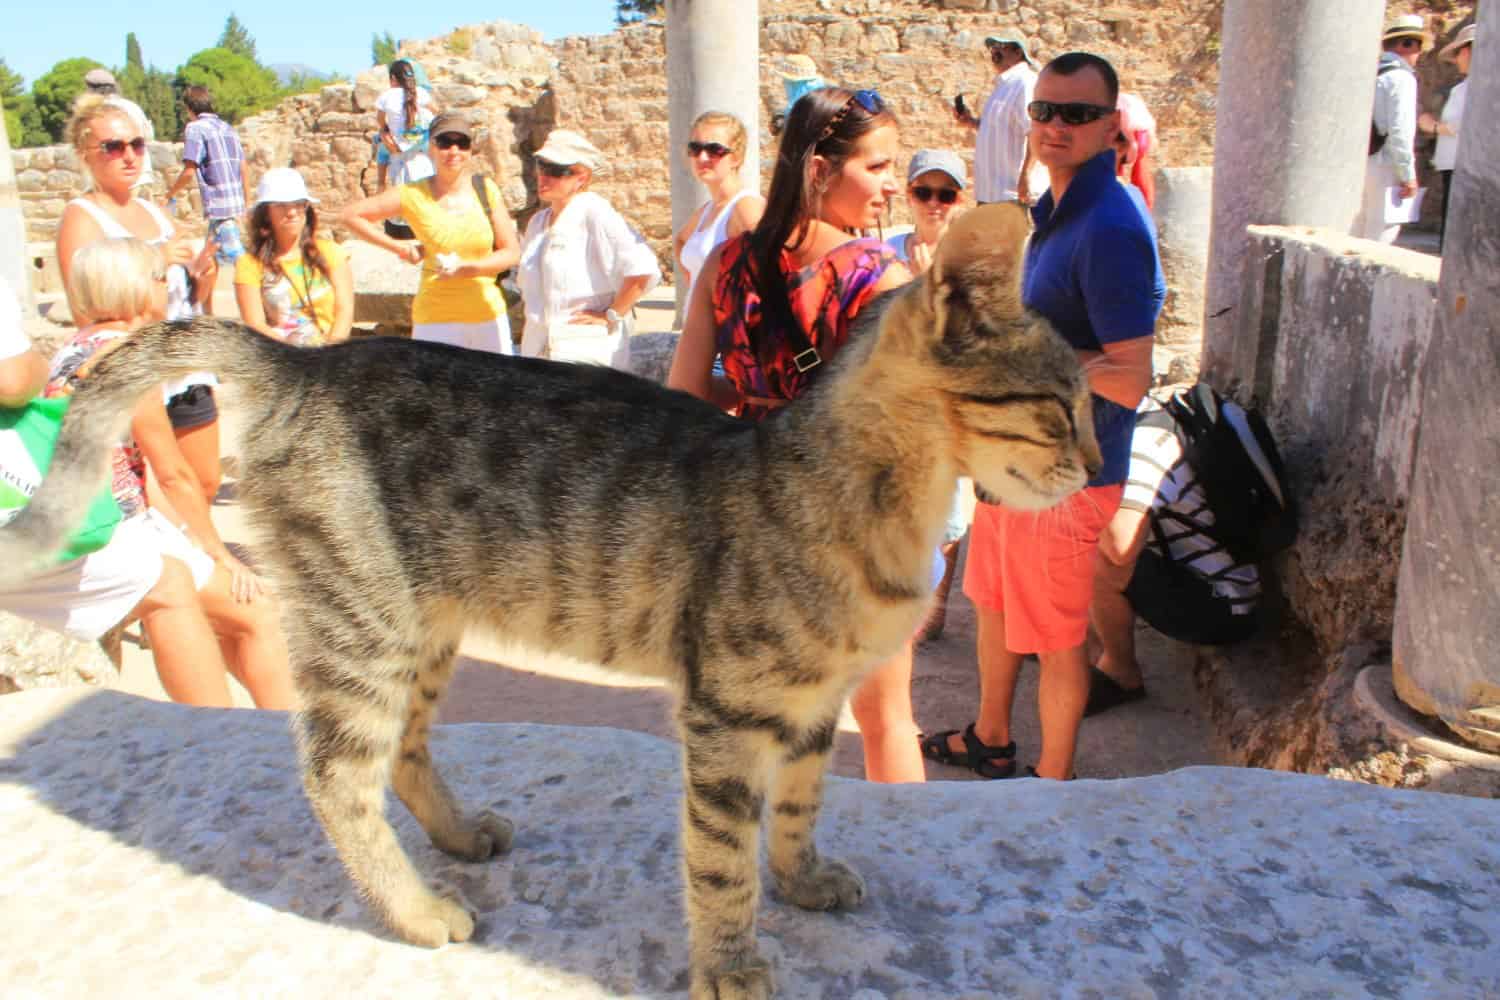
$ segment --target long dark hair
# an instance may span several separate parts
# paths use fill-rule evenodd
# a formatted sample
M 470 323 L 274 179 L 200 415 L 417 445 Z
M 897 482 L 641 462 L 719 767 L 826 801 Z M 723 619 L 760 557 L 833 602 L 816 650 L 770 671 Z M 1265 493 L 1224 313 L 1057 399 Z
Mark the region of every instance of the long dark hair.
M 830 179 L 841 171 L 862 138 L 881 127 L 897 123 L 893 114 L 886 108 L 871 114 L 849 89 L 830 87 L 809 92 L 798 100 L 786 117 L 764 212 L 757 226 L 749 233 L 747 259 L 753 283 L 761 295 L 764 319 L 772 324 L 800 326 L 790 306 L 786 278 L 779 263 L 783 249 L 801 246 L 819 213 L 824 184 L 812 189 L 813 156 L 825 157 Z
M 270 203 L 263 202 L 256 205 L 251 214 L 251 251 L 260 262 L 266 275 L 283 274 L 278 261 L 276 243 L 269 217 Z M 305 208 L 305 224 L 302 235 L 300 248 L 305 268 L 320 273 L 324 279 L 331 282 L 331 272 L 316 244 L 317 212 L 309 203 Z
M 389 76 L 404 92 L 404 106 L 406 125 L 407 129 L 416 128 L 418 109 L 416 73 L 409 61 L 402 59 L 391 62 L 389 69 Z

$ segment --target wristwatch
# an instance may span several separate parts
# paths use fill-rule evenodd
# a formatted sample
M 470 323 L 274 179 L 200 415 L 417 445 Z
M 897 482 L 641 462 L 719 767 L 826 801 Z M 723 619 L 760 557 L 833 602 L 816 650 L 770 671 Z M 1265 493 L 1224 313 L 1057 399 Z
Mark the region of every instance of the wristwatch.
M 608 328 L 612 330 L 616 329 L 623 323 L 623 317 L 611 307 L 606 310 L 605 315 Z

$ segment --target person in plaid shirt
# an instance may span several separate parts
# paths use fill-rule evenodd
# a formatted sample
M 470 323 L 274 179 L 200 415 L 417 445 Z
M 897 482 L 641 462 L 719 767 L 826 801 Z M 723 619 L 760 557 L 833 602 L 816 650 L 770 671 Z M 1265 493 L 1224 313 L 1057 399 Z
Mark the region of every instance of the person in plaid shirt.
M 198 179 L 205 217 L 208 221 L 208 243 L 220 264 L 232 265 L 244 251 L 239 222 L 249 199 L 249 189 L 242 145 L 234 129 L 214 113 L 211 94 L 204 86 L 190 86 L 184 93 L 184 104 L 190 119 L 184 131 L 184 168 L 167 193 L 169 205 L 177 193 L 194 177 Z

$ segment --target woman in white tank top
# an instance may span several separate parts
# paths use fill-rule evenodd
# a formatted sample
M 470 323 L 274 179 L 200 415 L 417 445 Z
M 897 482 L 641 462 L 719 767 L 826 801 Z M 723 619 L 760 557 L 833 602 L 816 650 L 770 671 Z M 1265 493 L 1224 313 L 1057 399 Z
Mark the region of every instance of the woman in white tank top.
M 139 127 L 125 111 L 98 95 L 86 94 L 79 98 L 66 132 L 92 181 L 92 190 L 67 204 L 58 230 L 56 253 L 65 287 L 70 277 L 73 256 L 79 249 L 101 239 L 135 237 L 159 247 L 168 266 L 168 320 L 194 316 L 211 293 L 216 272 L 212 256 L 199 254 L 190 239 L 176 236 L 174 224 L 156 205 L 133 196 L 132 189 L 148 153 Z M 164 386 L 176 436 L 198 479 L 208 502 L 212 502 L 220 482 L 218 421 L 211 389 L 217 382 L 212 373 L 202 372 Z M 188 406 L 171 401 L 189 395 L 194 398 Z M 191 292 L 190 271 L 197 288 L 196 297 Z
M 740 175 L 746 144 L 745 127 L 737 118 L 726 113 L 709 111 L 695 119 L 687 149 L 688 161 L 696 177 L 708 189 L 710 200 L 695 211 L 674 241 L 678 261 L 689 284 L 689 301 L 693 283 L 711 251 L 729 238 L 754 228 L 764 211 L 765 199 L 744 187 Z

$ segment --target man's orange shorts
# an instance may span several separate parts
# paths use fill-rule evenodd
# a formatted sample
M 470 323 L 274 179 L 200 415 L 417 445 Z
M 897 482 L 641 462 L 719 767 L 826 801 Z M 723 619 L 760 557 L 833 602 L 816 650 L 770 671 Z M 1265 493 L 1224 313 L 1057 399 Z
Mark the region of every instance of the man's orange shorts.
M 1091 600 L 1095 555 L 1100 535 L 1117 510 L 1124 484 L 1088 487 L 1054 507 L 1040 511 L 1019 511 L 982 502 L 975 507 L 963 591 L 978 607 L 1004 613 L 1005 647 L 1013 653 L 1040 653 L 1075 648 L 1085 642 Z

